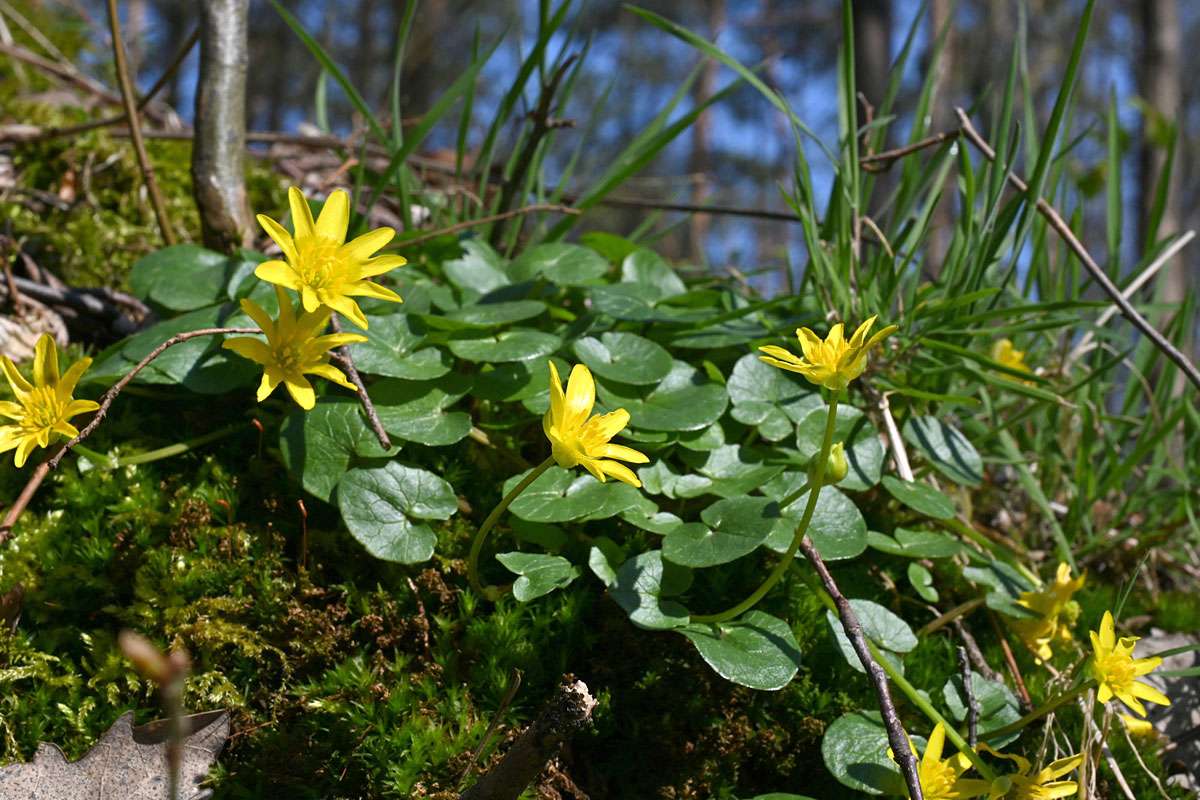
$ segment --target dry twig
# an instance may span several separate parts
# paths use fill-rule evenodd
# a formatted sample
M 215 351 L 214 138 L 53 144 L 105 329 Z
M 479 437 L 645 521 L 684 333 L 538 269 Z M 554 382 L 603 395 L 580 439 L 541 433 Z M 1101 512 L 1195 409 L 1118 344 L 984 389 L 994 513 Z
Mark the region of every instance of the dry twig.
M 362 404 L 370 425 L 378 440 L 380 445 L 385 451 L 391 448 L 391 441 L 380 420 L 377 412 L 370 398 L 365 385 L 354 364 L 348 346 L 344 345 L 338 349 L 339 361 L 346 372 L 349 379 L 357 388 L 357 393 Z M 337 333 L 343 332 L 337 315 L 333 315 L 330 320 L 331 327 Z

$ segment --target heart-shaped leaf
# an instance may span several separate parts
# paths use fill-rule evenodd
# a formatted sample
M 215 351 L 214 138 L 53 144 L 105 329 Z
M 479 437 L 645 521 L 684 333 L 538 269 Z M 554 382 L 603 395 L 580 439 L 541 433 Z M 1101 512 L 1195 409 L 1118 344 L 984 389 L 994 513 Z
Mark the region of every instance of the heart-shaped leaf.
M 920 597 L 930 603 L 936 603 L 940 596 L 934 585 L 933 577 L 929 570 L 917 561 L 913 561 L 908 564 L 907 571 L 907 576 L 911 585 Z
M 704 523 L 686 523 L 668 532 L 663 541 L 663 556 L 671 562 L 691 567 L 707 567 L 729 562 L 748 554 L 765 542 L 779 519 L 779 509 L 775 502 L 767 498 L 747 497 L 723 499 L 703 510 L 701 517 Z
M 546 357 L 560 348 L 562 341 L 557 335 L 531 329 L 517 328 L 494 334 L 464 332 L 449 340 L 448 347 L 455 356 L 468 361 L 490 363 L 524 361 Z
M 670 373 L 649 392 L 643 393 L 632 385 L 602 380 L 598 382 L 598 392 L 605 405 L 611 408 L 625 408 L 630 414 L 632 427 L 661 431 L 690 431 L 705 428 L 721 417 L 728 402 L 724 387 L 706 380 L 700 372 L 685 362 L 675 361 Z
M 511 280 L 518 282 L 531 280 L 537 277 L 543 277 L 560 286 L 578 286 L 594 284 L 609 271 L 609 263 L 593 250 L 577 245 L 557 242 L 537 245 L 527 249 L 509 265 L 508 273 Z
M 769 691 L 781 689 L 789 683 L 798 671 L 801 661 L 801 653 L 792 631 L 784 621 L 760 611 L 751 611 L 730 622 L 707 624 L 693 623 L 680 630 L 692 643 L 711 668 L 727 680 L 750 688 Z
M 614 574 L 615 579 L 609 586 L 610 595 L 627 613 L 634 624 L 645 629 L 668 629 L 687 625 L 689 618 L 687 610 L 677 601 L 665 599 L 685 592 L 691 582 L 691 572 L 685 568 L 663 561 L 661 551 L 653 550 L 641 554 L 626 561 Z
M 338 504 L 343 518 L 352 535 L 373 555 L 381 559 L 403 563 L 417 563 L 427 560 L 433 555 L 437 535 L 428 527 L 413 520 L 448 519 L 457 509 L 457 499 L 449 483 L 430 472 L 391 461 L 382 466 L 352 469 L 339 482 L 337 492 Z
M 820 394 L 790 378 L 787 373 L 762 362 L 756 354 L 750 353 L 741 357 L 734 366 L 726 386 L 733 407 L 731 415 L 744 424 L 757 426 L 761 435 L 768 441 L 779 441 L 791 435 L 796 425 L 810 412 L 823 406 Z
M 461 242 L 461 246 L 464 252 L 460 258 L 444 262 L 442 268 L 447 278 L 459 288 L 481 295 L 511 283 L 506 271 L 506 260 L 482 240 L 472 239 Z
M 868 533 L 868 543 L 871 547 L 890 554 L 908 558 L 928 558 L 933 559 L 951 557 L 962 551 L 962 547 L 957 540 L 946 534 L 930 531 L 899 528 L 895 531 L 895 538 L 873 531 Z
M 582 475 L 554 466 L 536 479 L 510 506 L 510 512 L 523 519 L 536 522 L 561 522 L 573 520 L 606 518 L 617 515 L 640 504 L 641 494 L 633 487 L 612 479 L 602 484 L 589 474 Z M 511 477 L 504 485 L 503 491 L 506 495 L 527 473 Z
M 520 300 L 474 303 L 446 313 L 445 318 L 464 326 L 487 327 L 494 327 L 537 317 L 546 311 L 546 304 L 540 301 L 527 299 Z
M 354 456 L 373 458 L 394 456 L 398 448 L 384 452 L 363 415 L 359 400 L 339 397 L 321 397 L 310 412 L 295 407 L 286 417 L 280 431 L 280 448 L 284 463 L 292 475 L 299 479 L 305 490 L 328 502 L 335 488 L 347 470 Z
M 1003 683 L 990 680 L 973 671 L 971 675 L 972 694 L 979 708 L 978 731 L 980 738 L 994 748 L 1000 749 L 1020 736 L 1018 732 L 1001 737 L 988 737 L 988 733 L 1015 722 L 1021 717 L 1017 696 Z M 955 675 L 943 686 L 943 697 L 953 719 L 957 721 L 965 721 L 968 711 L 961 675 Z
M 972 487 L 980 487 L 983 477 L 983 467 L 980 455 L 971 443 L 958 429 L 935 417 L 925 416 L 911 418 L 905 425 L 903 431 L 904 438 L 921 452 L 939 472 L 955 482 Z
M 597 375 L 610 380 L 639 385 L 652 384 L 662 380 L 672 369 L 673 361 L 669 353 L 655 342 L 635 334 L 622 332 L 604 332 L 600 338 L 586 337 L 579 339 L 574 346 L 574 350 L 579 359 Z
M 438 381 L 424 382 L 389 380 L 380 381 L 371 388 L 370 393 L 380 420 L 388 434 L 397 438 L 432 446 L 445 446 L 461 440 L 469 433 L 471 426 L 470 416 L 464 412 L 447 412 L 446 408 L 458 401 L 470 388 L 470 380 L 456 374 Z
M 865 520 L 854 502 L 835 487 L 828 486 L 821 488 L 807 532 L 822 557 L 828 561 L 849 559 L 860 555 L 867 547 L 867 528 Z M 805 491 L 793 502 L 781 510 L 782 516 L 767 542 L 767 546 L 781 553 L 789 547 L 808 500 L 809 492 Z M 805 482 L 799 473 L 787 473 L 794 476 L 791 482 L 797 489 Z M 783 497 L 772 490 L 772 496 Z
M 873 795 L 907 796 L 907 791 L 898 767 L 888 754 L 889 746 L 886 729 L 878 712 L 856 711 L 841 716 L 830 725 L 823 738 L 821 747 L 823 759 L 828 770 L 842 784 L 854 790 Z
M 569 585 L 580 574 L 578 569 L 563 557 L 550 555 L 518 552 L 497 554 L 496 558 L 508 569 L 519 576 L 513 585 L 513 596 L 520 602 L 527 602 Z
M 652 290 L 655 300 L 681 294 L 686 291 L 686 286 L 672 268 L 655 252 L 647 248 L 640 248 L 625 256 L 621 269 L 623 282 L 639 284 Z
M 888 475 L 882 478 L 883 485 L 892 496 L 908 507 L 932 518 L 939 519 L 952 519 L 956 512 L 953 502 L 941 492 L 926 484 L 907 481 Z
M 907 623 L 888 609 L 871 601 L 859 599 L 852 599 L 848 602 L 862 625 L 864 636 L 881 649 L 895 653 L 907 653 L 914 649 L 918 643 L 915 635 Z M 866 672 L 860 660 L 844 631 L 841 620 L 831 612 L 826 611 L 826 617 L 840 649 L 849 666 L 860 672 Z
M 190 311 L 211 305 L 224 299 L 225 288 L 234 274 L 245 262 L 193 244 L 176 244 L 154 251 L 135 261 L 130 274 L 130 286 L 136 296 L 174 311 Z
M 421 347 L 425 340 L 424 326 L 410 314 L 396 313 L 368 318 L 370 329 L 362 331 L 349 324 L 346 329 L 368 336 L 367 341 L 350 345 L 351 353 L 357 369 L 364 373 L 410 380 L 430 380 L 442 377 L 451 370 L 452 359 L 437 347 Z

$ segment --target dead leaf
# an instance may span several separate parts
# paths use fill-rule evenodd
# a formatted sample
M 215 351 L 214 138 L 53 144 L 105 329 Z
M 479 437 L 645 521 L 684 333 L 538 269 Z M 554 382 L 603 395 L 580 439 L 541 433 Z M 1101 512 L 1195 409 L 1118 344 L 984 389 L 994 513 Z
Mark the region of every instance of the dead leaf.
M 68 762 L 60 748 L 53 744 L 41 743 L 32 762 L 0 767 L 0 799 L 17 800 L 169 800 L 166 753 L 167 723 L 162 720 L 137 727 L 132 726 L 133 712 L 126 712 L 106 731 L 87 754 L 77 762 Z M 180 800 L 204 800 L 212 791 L 199 786 L 220 752 L 229 734 L 229 717 L 227 711 L 219 710 L 184 717 L 184 729 L 187 734 L 180 774 Z

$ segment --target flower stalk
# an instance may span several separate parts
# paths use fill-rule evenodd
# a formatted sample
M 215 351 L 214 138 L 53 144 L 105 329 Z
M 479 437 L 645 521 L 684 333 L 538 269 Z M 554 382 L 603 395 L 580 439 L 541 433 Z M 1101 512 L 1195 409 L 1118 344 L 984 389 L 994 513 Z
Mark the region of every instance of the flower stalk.
M 802 516 L 795 530 L 791 544 L 780 561 L 761 585 L 744 600 L 721 612 L 709 615 L 692 615 L 692 621 L 702 623 L 719 623 L 737 617 L 757 604 L 781 578 L 791 564 L 805 537 L 816 507 L 824 481 L 829 455 L 832 449 L 837 416 L 838 397 L 835 393 L 830 400 L 822 445 L 810 475 L 810 489 L 807 503 Z
M 470 585 L 476 593 L 494 603 L 505 593 L 505 589 L 498 586 L 482 584 L 479 574 L 478 561 L 484 543 L 489 533 L 512 502 L 549 468 L 554 465 L 555 460 L 552 455 L 535 467 L 509 492 L 505 495 L 497 506 L 491 511 L 478 530 L 472 542 L 468 558 L 468 577 Z

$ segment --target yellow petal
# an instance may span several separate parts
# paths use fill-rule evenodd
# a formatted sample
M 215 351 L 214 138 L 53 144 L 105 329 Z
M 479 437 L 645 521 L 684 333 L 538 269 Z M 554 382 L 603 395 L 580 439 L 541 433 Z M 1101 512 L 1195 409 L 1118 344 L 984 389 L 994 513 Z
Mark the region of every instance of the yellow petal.
M 16 420 L 22 419 L 25 415 L 25 409 L 17 403 L 9 401 L 0 401 L 0 416 Z
M 64 419 L 63 419 L 54 424 L 53 431 L 69 439 L 72 439 L 79 435 L 78 429 Z
M 1101 703 L 1107 703 L 1113 696 L 1113 692 L 1109 684 L 1105 683 L 1101 683 L 1098 687 L 1097 698 Z
M 769 356 L 760 356 L 759 359 L 767 364 L 790 371 L 807 375 L 807 371 L 811 368 L 810 365 L 804 364 L 797 359 L 792 361 L 786 361 Z
M 1099 639 L 1101 644 L 1105 649 L 1110 650 L 1114 648 L 1116 643 L 1115 634 L 1115 624 L 1111 611 L 1106 611 L 1102 619 L 1099 635 Z
M 600 450 L 599 455 L 605 458 L 617 459 L 631 463 L 649 463 L 649 458 L 644 454 L 636 450 L 625 446 L 610 443 L 604 445 Z
M 628 484 L 636 488 L 641 488 L 642 484 L 633 471 L 619 462 L 607 460 L 599 460 L 596 463 L 600 471 L 604 474 Z
M 804 363 L 792 353 L 786 349 L 775 345 L 768 345 L 759 347 L 760 352 L 765 353 L 770 358 L 796 365 Z M 760 355 L 761 360 L 768 360 Z
M 33 366 L 34 386 L 53 386 L 57 384 L 59 376 L 57 348 L 53 339 L 49 334 L 43 333 L 36 342 Z
M 893 333 L 898 330 L 898 325 L 890 325 L 879 331 L 865 344 L 864 349 L 868 350 L 872 347 L 881 342 Z
M 945 730 L 943 724 L 939 722 L 932 731 L 928 739 L 925 751 L 922 758 L 921 765 L 924 768 L 932 767 L 936 765 L 940 762 L 944 746 L 945 736 Z
M 280 248 L 287 260 L 293 264 L 298 263 L 298 255 L 292 235 L 281 225 L 273 219 L 262 214 L 257 214 L 256 219 L 268 235 Z
M 72 400 L 64 406 L 63 415 L 63 419 L 68 419 L 79 414 L 98 410 L 100 406 L 98 402 L 87 400 Z
M 1131 690 L 1132 694 L 1137 697 L 1159 705 L 1169 706 L 1172 703 L 1166 695 L 1156 688 L 1146 683 L 1136 681 L 1132 683 Z
M 342 246 L 340 255 L 347 259 L 361 262 L 365 262 L 379 250 L 391 241 L 395 234 L 394 228 L 382 227 L 359 236 Z M 406 262 L 401 258 L 401 264 Z
M 88 369 L 92 362 L 91 357 L 86 357 L 77 361 L 68 368 L 66 372 L 59 380 L 57 390 L 60 399 L 65 400 L 72 396 L 79 380 L 84 372 Z
M 1072 796 L 1077 794 L 1078 790 L 1077 782 L 1072 781 L 1065 781 L 1048 784 L 1044 784 L 1038 788 L 1041 790 L 1037 796 L 1040 800 L 1055 800 Z
M 618 409 L 614 411 L 593 417 L 584 424 L 580 432 L 581 437 L 585 437 L 593 443 L 606 442 L 626 427 L 631 416 L 625 409 Z
M 584 364 L 577 364 L 572 370 L 568 382 L 565 399 L 565 408 L 562 424 L 563 430 L 575 430 L 580 429 L 593 408 L 595 399 L 595 385 L 590 371 Z
M 344 242 L 347 231 L 349 219 L 349 196 L 345 190 L 336 190 L 329 195 L 323 206 L 315 226 L 316 234 L 339 243 Z
M 822 342 L 820 338 L 810 329 L 806 327 L 797 329 L 796 334 L 802 349 L 805 358 L 811 362 L 819 359 L 821 350 Z
M 357 386 L 350 382 L 343 372 L 330 364 L 316 364 L 304 368 L 304 372 L 308 374 L 313 374 L 331 381 L 343 387 L 358 392 Z
M 289 205 L 291 210 L 293 225 L 297 239 L 310 237 L 314 234 L 315 226 L 309 205 L 303 194 L 297 187 L 290 187 L 289 192 Z
M 553 360 L 548 362 L 550 375 L 549 380 L 549 394 L 550 398 L 549 419 L 555 424 L 561 424 L 565 411 L 565 398 L 559 374 Z
M 284 382 L 287 390 L 294 400 L 305 410 L 311 410 L 315 405 L 315 393 L 310 382 L 302 376 L 296 375 L 290 375 L 286 377 Z
M 1083 755 L 1079 754 L 1074 756 L 1058 759 L 1040 771 L 1037 775 L 1037 782 L 1042 783 L 1052 781 L 1070 772 L 1078 767 L 1083 762 Z
M 273 392 L 280 382 L 280 377 L 271 369 L 267 369 L 264 373 L 257 392 L 257 401 L 262 402 Z
M 14 463 L 17 468 L 22 468 L 25 464 L 30 454 L 37 447 L 37 442 L 35 438 L 30 436 L 25 436 L 20 441 L 16 449 L 14 456 Z
M 358 327 L 364 330 L 368 329 L 368 320 L 354 300 L 349 297 L 343 295 L 327 297 L 327 304 L 335 311 L 341 314 L 352 322 Z
M 845 348 L 844 329 L 844 324 L 839 322 L 832 327 L 825 340 L 825 344 L 834 348 L 835 352 L 840 352 Z
M 275 326 L 274 322 L 264 309 L 254 301 L 244 297 L 239 304 L 243 312 L 265 333 L 270 337 L 275 334 Z
M 20 399 L 24 398 L 34 388 L 21 374 L 11 359 L 6 356 L 0 356 L 0 365 L 15 395 Z
M 239 337 L 225 340 L 221 347 L 230 350 L 245 358 L 265 366 L 274 362 L 274 355 L 270 348 L 262 341 L 247 337 Z
M 301 285 L 293 268 L 283 261 L 271 260 L 259 264 L 255 269 L 255 276 L 264 281 L 298 291 Z
M 1146 711 L 1144 706 L 1132 692 L 1117 688 L 1114 692 L 1118 700 L 1124 704 L 1140 716 L 1145 717 Z
M 394 291 L 374 282 L 366 280 L 361 280 L 349 286 L 346 290 L 346 295 L 359 296 L 366 296 L 392 302 L 403 303 L 402 297 Z
M 863 346 L 866 335 L 877 319 L 877 315 L 869 318 L 858 327 L 850 339 L 849 346 L 853 348 L 859 348 Z
M 404 257 L 391 255 L 381 256 L 366 261 L 361 265 L 360 272 L 361 277 L 374 277 L 385 273 L 393 269 L 403 266 L 408 263 Z
M 278 309 L 278 318 L 280 331 L 288 330 L 295 324 L 295 313 L 292 301 L 286 290 L 281 285 L 275 284 L 275 291 Z

